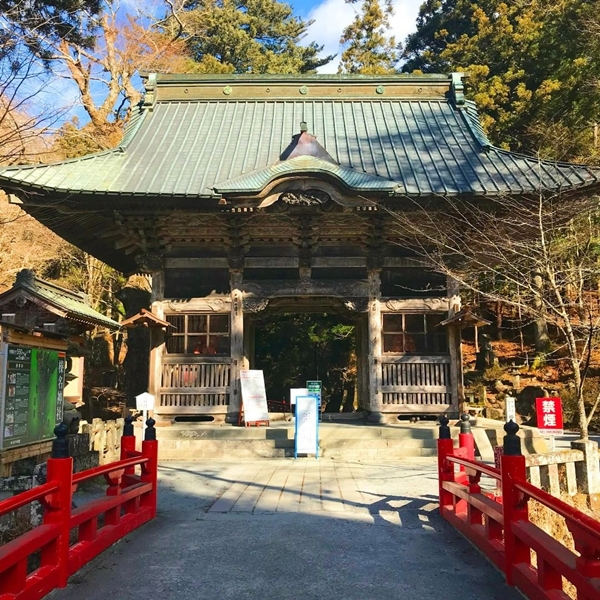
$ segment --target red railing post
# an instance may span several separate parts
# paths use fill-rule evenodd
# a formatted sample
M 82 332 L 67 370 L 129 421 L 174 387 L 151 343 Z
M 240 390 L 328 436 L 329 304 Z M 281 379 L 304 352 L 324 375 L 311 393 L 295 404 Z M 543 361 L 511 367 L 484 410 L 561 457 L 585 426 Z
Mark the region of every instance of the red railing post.
M 148 506 L 151 510 L 151 518 L 156 517 L 157 505 L 157 491 L 158 469 L 158 443 L 156 439 L 155 421 L 150 417 L 146 422 L 146 427 L 144 440 L 142 443 L 142 456 L 149 459 L 142 467 L 142 473 L 141 480 L 152 484 L 152 491 L 144 496 L 141 501 L 143 506 Z
M 453 506 L 453 497 L 451 493 L 443 488 L 443 482 L 454 481 L 454 465 L 448 462 L 446 458 L 453 455 L 454 449 L 453 442 L 448 424 L 449 420 L 443 415 L 439 420 L 439 437 L 437 442 L 438 454 L 438 468 L 439 490 L 439 510 L 442 515 L 445 507 Z
M 134 432 L 133 419 L 132 415 L 125 418 L 125 423 L 121 440 L 120 458 L 123 460 L 130 458 L 134 455 L 136 448 L 136 440 Z M 133 483 L 131 476 L 135 475 L 135 467 L 126 467 L 121 483 L 121 487 L 127 487 Z
M 502 497 L 504 522 L 505 573 L 507 583 L 512 586 L 514 582 L 514 573 L 516 565 L 529 565 L 531 561 L 530 548 L 515 535 L 513 529 L 513 524 L 519 521 L 528 521 L 528 510 L 527 497 L 513 486 L 517 482 L 526 482 L 526 469 L 525 458 L 521 453 L 521 446 L 520 439 L 517 434 L 519 426 L 511 420 L 503 426 L 506 433 L 504 440 L 503 453 L 501 460 Z
M 65 588 L 69 577 L 69 556 L 73 486 L 73 460 L 69 455 L 69 442 L 66 437 L 68 430 L 67 426 L 61 422 L 54 430 L 56 438 L 53 442 L 51 458 L 47 462 L 47 482 L 58 482 L 59 489 L 45 498 L 44 503 L 44 524 L 58 525 L 60 532 L 57 538 L 50 544 L 42 549 L 41 566 L 58 566 L 58 587 Z
M 475 446 L 474 437 L 471 430 L 470 421 L 470 416 L 464 413 L 461 417 L 459 440 L 459 447 L 465 449 L 466 453 L 465 459 L 475 461 Z
M 120 455 L 121 461 L 131 457 L 131 452 L 135 452 L 136 440 L 134 432 L 133 419 L 132 415 L 125 418 L 125 422 L 121 439 L 121 446 Z M 128 467 L 125 472 L 128 474 L 134 474 L 134 467 Z

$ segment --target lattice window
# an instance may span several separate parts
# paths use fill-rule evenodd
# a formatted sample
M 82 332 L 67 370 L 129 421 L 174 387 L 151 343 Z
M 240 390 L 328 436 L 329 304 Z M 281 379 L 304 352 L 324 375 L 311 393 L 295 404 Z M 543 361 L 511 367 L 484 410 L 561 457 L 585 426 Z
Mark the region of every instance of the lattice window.
M 424 355 L 441 354 L 447 354 L 448 349 L 446 329 L 438 324 L 445 319 L 445 313 L 410 314 L 383 313 L 383 352 L 391 354 L 420 354 Z
M 172 324 L 174 329 L 166 343 L 166 350 L 168 354 L 207 356 L 230 356 L 230 315 L 200 314 L 190 314 L 180 315 L 166 315 L 167 321 Z

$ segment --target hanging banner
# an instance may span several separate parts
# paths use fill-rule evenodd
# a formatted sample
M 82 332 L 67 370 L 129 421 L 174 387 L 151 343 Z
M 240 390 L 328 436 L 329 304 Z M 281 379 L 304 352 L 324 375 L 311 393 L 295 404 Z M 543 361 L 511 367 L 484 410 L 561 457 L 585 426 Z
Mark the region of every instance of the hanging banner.
M 53 438 L 55 425 L 62 421 L 65 379 L 65 353 L 60 351 L 15 345 L 5 345 L 5 365 L 3 377 L 4 389 L 0 413 L 2 448 L 9 448 Z
M 266 422 L 268 423 L 269 419 L 267 402 L 263 370 L 240 370 L 241 390 L 245 423 Z
M 298 396 L 296 399 L 296 414 L 294 444 L 294 457 L 297 458 L 298 454 L 314 454 L 318 459 L 318 405 L 316 397 L 312 396 Z

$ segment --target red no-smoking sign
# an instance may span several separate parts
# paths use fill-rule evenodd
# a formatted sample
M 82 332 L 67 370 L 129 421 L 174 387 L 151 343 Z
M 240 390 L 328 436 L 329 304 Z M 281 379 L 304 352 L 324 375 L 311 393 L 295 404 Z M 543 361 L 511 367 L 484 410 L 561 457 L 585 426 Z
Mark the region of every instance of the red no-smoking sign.
M 538 428 L 543 435 L 550 436 L 563 434 L 563 419 L 561 398 L 556 397 L 550 397 L 546 398 L 536 398 L 536 408 Z

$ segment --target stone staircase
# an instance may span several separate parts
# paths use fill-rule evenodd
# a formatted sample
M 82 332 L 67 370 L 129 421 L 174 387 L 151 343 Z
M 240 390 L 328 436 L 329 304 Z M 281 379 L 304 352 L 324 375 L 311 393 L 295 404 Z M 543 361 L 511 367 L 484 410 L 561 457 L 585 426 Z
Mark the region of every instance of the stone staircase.
M 191 461 L 213 459 L 280 458 L 293 456 L 294 446 L 294 426 L 292 422 L 272 421 L 270 427 L 239 427 L 206 423 L 175 423 L 171 425 L 157 427 L 160 460 Z M 416 423 L 400 422 L 392 424 L 376 425 L 358 421 L 322 422 L 319 427 L 320 456 L 325 458 L 353 460 L 395 460 L 407 457 L 434 457 L 437 453 L 438 424 L 434 421 L 421 421 Z M 493 462 L 493 446 L 501 444 L 504 433 L 502 422 L 478 418 L 477 427 L 473 427 L 477 454 L 482 461 Z M 519 434 L 523 441 L 522 448 L 524 453 L 548 452 L 546 444 L 536 428 L 522 427 Z M 455 426 L 451 428 L 453 440 L 457 440 L 459 428 Z M 141 427 L 136 427 L 136 434 L 141 439 Z
M 182 423 L 156 429 L 159 442 L 159 459 L 164 460 L 185 460 L 253 458 L 277 458 L 294 456 L 294 428 L 292 423 L 275 423 L 269 427 L 254 427 L 250 428 L 189 423 Z M 326 458 L 341 458 L 353 460 L 392 460 L 408 457 L 436 457 L 437 425 L 433 422 L 423 424 L 376 425 L 337 423 L 320 423 L 319 430 L 320 456 Z

